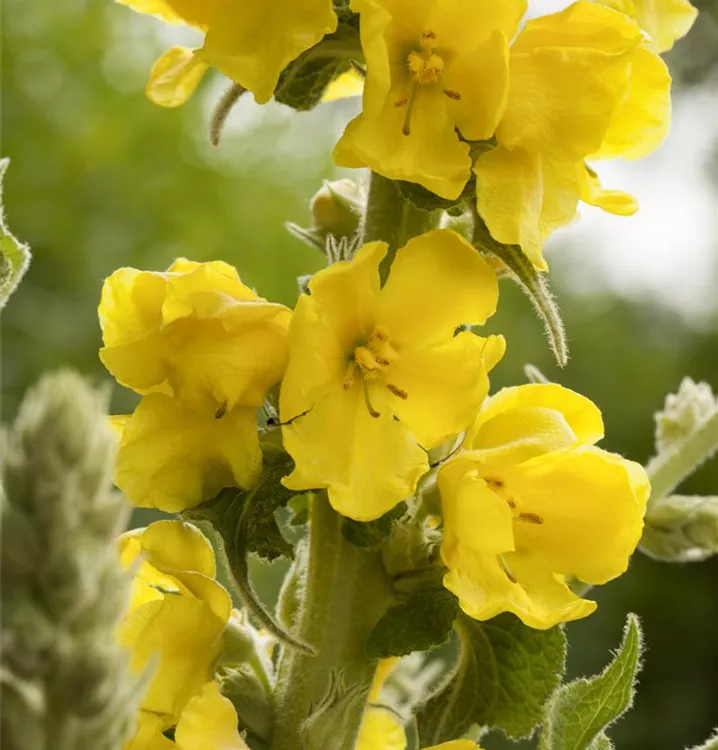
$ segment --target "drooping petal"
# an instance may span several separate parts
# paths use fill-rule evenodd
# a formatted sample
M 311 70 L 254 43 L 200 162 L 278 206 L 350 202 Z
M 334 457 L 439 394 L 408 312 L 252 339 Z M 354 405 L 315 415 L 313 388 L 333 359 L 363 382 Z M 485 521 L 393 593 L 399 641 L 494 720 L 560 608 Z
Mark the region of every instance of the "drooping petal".
M 662 142 L 668 133 L 671 119 L 671 77 L 665 62 L 656 54 L 645 48 L 638 48 L 631 54 L 630 91 L 626 100 L 616 112 L 608 127 L 602 145 L 592 158 L 605 159 L 619 158 L 630 159 L 639 159 L 654 151 Z
M 175 744 L 163 735 L 163 731 L 168 727 L 167 718 L 150 712 L 141 710 L 138 715 L 137 723 L 134 734 L 130 740 L 123 746 L 123 750 L 176 750 Z
M 193 49 L 177 46 L 169 49 L 156 61 L 152 69 L 145 91 L 148 98 L 157 105 L 169 108 L 181 106 L 191 97 L 205 74 L 209 69 L 208 65 L 195 56 Z
M 236 408 L 217 419 L 215 414 L 200 413 L 186 408 L 176 400 L 161 394 L 152 394 L 143 398 L 124 430 L 116 464 L 116 483 L 132 503 L 141 507 L 154 507 L 170 512 L 177 512 L 197 505 L 212 498 L 223 488 L 229 486 L 251 487 L 259 476 L 262 461 L 253 408 Z
M 621 191 L 604 189 L 597 174 L 592 168 L 585 164 L 581 174 L 581 200 L 615 215 L 628 216 L 635 214 L 639 208 L 638 201 L 631 195 Z
M 392 411 L 409 429 L 420 444 L 428 450 L 440 444 L 469 427 L 488 392 L 489 384 L 487 375 L 488 369 L 483 357 L 484 347 L 494 348 L 494 344 L 469 332 L 463 332 L 443 343 L 428 347 L 404 350 L 386 374 L 387 381 L 399 388 L 407 398 L 398 397 L 391 390 L 389 394 Z
M 498 298 L 498 283 L 495 272 L 474 248 L 458 234 L 449 229 L 432 231 L 412 239 L 397 252 L 386 284 L 379 295 L 377 320 L 388 328 L 393 342 L 401 349 L 447 342 L 460 324 L 482 325 L 495 311 Z
M 407 738 L 403 727 L 392 712 L 382 708 L 370 707 L 366 711 L 363 718 L 355 750 L 405 750 L 407 746 Z
M 211 544 L 202 532 L 192 524 L 174 520 L 161 520 L 153 523 L 143 530 L 140 540 L 141 550 L 150 564 L 165 572 L 184 570 L 200 573 L 210 578 L 214 578 L 216 574 L 215 556 Z
M 178 717 L 187 702 L 211 677 L 211 667 L 219 651 L 221 634 L 225 625 L 201 600 L 170 594 L 159 600 L 150 602 L 130 613 L 120 627 L 119 641 L 131 650 L 131 667 L 139 673 L 154 659 L 156 663 L 156 670 L 140 706 L 147 711 Z
M 248 747 L 239 735 L 237 714 L 231 702 L 221 694 L 215 683 L 209 683 L 203 687 L 201 692 L 189 701 L 182 714 L 175 731 L 175 740 L 178 750 L 248 750 Z
M 279 76 L 283 69 L 303 52 L 318 43 L 324 35 L 331 33 L 337 28 L 337 19 L 331 0 L 278 0 L 268 6 L 255 0 L 237 0 L 232 3 L 225 3 L 222 12 L 208 30 L 204 45 L 198 54 L 209 64 L 217 68 L 239 84 L 254 93 L 256 101 L 261 104 L 267 102 L 273 95 Z
M 175 4 L 170 0 L 115 0 L 120 4 L 128 6 L 137 12 L 156 16 L 169 23 L 190 23 L 174 8 Z
M 428 469 L 427 455 L 414 440 L 406 427 L 394 419 L 385 403 L 378 402 L 372 405 L 381 416 L 371 417 L 360 382 L 347 389 L 340 385 L 327 391 L 325 395 L 309 412 L 283 427 L 284 446 L 295 462 L 295 469 L 283 482 L 289 488 L 297 491 L 327 487 L 330 503 L 340 514 L 359 521 L 369 521 L 378 518 L 414 492 L 419 479 Z
M 339 76 L 332 81 L 327 88 L 322 98 L 322 102 L 330 102 L 340 99 L 357 97 L 362 95 L 364 87 L 365 77 L 355 69 L 352 68 Z
M 512 612 L 531 628 L 547 629 L 561 622 L 566 622 L 586 617 L 596 609 L 595 602 L 583 600 L 573 594 L 563 580 L 538 563 L 525 559 L 516 553 L 506 553 L 503 566 L 495 555 L 484 554 L 462 547 L 448 564 L 449 570 L 444 577 L 444 585 L 458 597 L 461 609 L 472 618 L 483 621 L 488 620 L 504 612 Z M 507 567 L 515 581 L 509 578 Z
M 446 40 L 460 53 L 473 51 L 497 31 L 510 40 L 514 37 L 525 14 L 528 6 L 527 0 L 504 0 L 498 3 L 493 0 L 474 0 L 468 4 L 465 0 L 443 0 L 439 3 L 433 3 L 432 13 L 427 22 L 427 28 L 435 32 L 439 41 Z
M 543 445 L 543 453 L 579 444 L 588 445 L 599 441 L 604 435 L 603 423 L 600 410 L 587 398 L 565 387 L 551 383 L 547 384 L 530 384 L 502 389 L 485 404 L 465 441 L 465 447 L 474 450 L 485 450 L 502 447 L 534 437 Z M 548 412 L 553 412 L 558 416 L 552 421 Z M 501 421 L 496 420 L 502 415 Z
M 506 493 L 514 499 L 520 511 L 541 519 L 541 523 L 517 521 L 515 528 L 516 550 L 540 558 L 548 568 L 556 573 L 575 576 L 586 583 L 601 584 L 618 576 L 625 571 L 642 533 L 645 504 L 649 488 L 648 480 L 643 469 L 619 456 L 594 448 L 584 448 L 544 455 L 499 472 Z
M 501 243 L 519 245 L 539 272 L 549 268 L 543 256 L 543 241 L 557 228 L 571 222 L 575 217 L 580 193 L 577 164 L 554 160 L 545 154 L 521 148 L 507 149 L 500 146 L 480 156 L 473 169 L 477 177 L 477 208 L 494 238 Z

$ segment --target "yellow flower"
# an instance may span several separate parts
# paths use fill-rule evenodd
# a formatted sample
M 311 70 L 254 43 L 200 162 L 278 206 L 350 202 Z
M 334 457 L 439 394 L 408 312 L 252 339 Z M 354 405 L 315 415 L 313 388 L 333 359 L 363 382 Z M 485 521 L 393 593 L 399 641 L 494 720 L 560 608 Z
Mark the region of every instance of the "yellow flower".
M 597 0 L 603 4 L 625 13 L 636 20 L 640 27 L 646 31 L 650 37 L 648 48 L 653 52 L 662 53 L 671 49 L 676 41 L 686 35 L 690 30 L 697 16 L 698 12 L 688 0 Z
M 325 34 L 331 33 L 336 29 L 337 19 L 331 0 L 273 0 L 271 6 L 255 0 L 116 0 L 139 12 L 155 15 L 170 23 L 183 23 L 206 34 L 201 49 L 179 52 L 174 48 L 164 55 L 156 65 L 149 84 L 149 92 L 154 100 L 166 106 L 177 106 L 190 95 L 208 66 L 215 67 L 243 87 L 253 92 L 258 103 L 265 103 L 272 97 L 281 71 L 303 52 L 318 43 Z M 196 57 L 198 62 L 191 61 L 189 57 Z
M 445 198 L 458 198 L 470 175 L 469 146 L 458 137 L 457 129 L 466 140 L 483 140 L 492 136 L 506 104 L 508 65 L 508 41 L 515 33 L 526 6 L 526 0 L 479 0 L 469 3 L 450 0 L 354 0 L 352 7 L 361 13 L 361 38 L 367 64 L 362 113 L 350 123 L 336 148 L 334 157 L 337 164 L 349 167 L 367 167 L 389 178 L 418 183 Z
M 403 727 L 395 715 L 386 709 L 370 706 L 365 713 L 356 747 L 356 750 L 406 750 L 407 744 L 407 738 Z M 475 742 L 468 740 L 455 740 L 430 747 L 425 750 L 482 750 Z
M 512 46 L 510 60 L 510 88 L 505 114 L 496 131 L 497 147 L 480 156 L 474 168 L 477 179 L 477 206 L 494 238 L 502 243 L 520 245 L 539 271 L 548 269 L 542 253 L 543 242 L 555 229 L 574 220 L 579 199 L 621 215 L 631 213 L 638 208 L 630 195 L 602 189 L 596 173 L 585 165 L 586 158 L 641 158 L 656 148 L 667 134 L 670 117 L 670 76 L 662 60 L 643 45 L 644 37 L 636 22 L 624 14 L 595 3 L 580 0 L 563 11 L 529 21 Z
M 159 521 L 146 528 L 128 532 L 120 537 L 120 553 L 123 566 L 135 566 L 129 611 L 119 630 L 119 640 L 131 650 L 131 667 L 139 672 L 148 668 L 153 669 L 153 676 L 141 704 L 141 709 L 160 717 L 163 729 L 176 722 L 190 698 L 199 692 L 212 677 L 213 663 L 222 650 L 222 636 L 231 614 L 231 600 L 226 590 L 214 579 L 216 574 L 214 554 L 210 544 L 195 526 L 177 521 Z
M 378 268 L 388 248 L 380 241 L 363 246 L 351 261 L 341 262 L 317 273 L 309 285 L 311 294 L 300 297 L 290 328 L 290 360 L 279 397 L 285 447 L 295 461 L 295 471 L 283 481 L 291 489 L 327 488 L 331 504 L 341 514 L 364 522 L 379 517 L 413 492 L 420 477 L 428 468 L 426 451 L 469 427 L 488 389 L 487 373 L 504 353 L 503 337 L 480 338 L 467 331 L 454 335 L 460 323 L 481 324 L 495 311 L 498 293 L 496 275 L 471 245 L 450 230 L 437 230 L 413 239 L 397 252 L 387 284 L 380 289 Z
M 119 269 L 104 284 L 99 312 L 105 346 L 99 351 L 102 361 L 119 382 L 145 396 L 133 414 L 115 421 L 121 435 L 115 481 L 134 504 L 173 512 L 194 506 L 210 498 L 226 485 L 251 486 L 259 475 L 262 460 L 254 412 L 262 404 L 266 391 L 282 378 L 288 355 L 287 331 L 291 312 L 287 308 L 263 300 L 241 282 L 235 269 L 221 262 L 195 263 L 180 259 L 165 273 L 144 272 L 128 268 Z
M 164 728 L 158 716 L 145 711 L 141 711 L 135 736 L 125 746 L 124 750 L 248 750 L 248 747 L 239 735 L 237 714 L 231 702 L 223 696 L 215 683 L 207 683 L 198 694 L 189 701 L 182 712 L 176 727 L 173 741 L 163 736 L 162 732 Z
M 438 477 L 444 516 L 443 560 L 449 569 L 443 583 L 459 597 L 461 608 L 474 619 L 487 620 L 506 610 L 515 614 L 527 625 L 541 629 L 586 616 L 595 610 L 596 603 L 578 598 L 566 585 L 569 576 L 590 584 L 601 584 L 622 574 L 641 536 L 645 506 L 649 490 L 648 478 L 641 466 L 592 446 L 604 434 L 600 412 L 588 399 L 558 385 L 524 385 L 503 390 L 490 399 L 466 437 L 466 452 L 443 465 Z

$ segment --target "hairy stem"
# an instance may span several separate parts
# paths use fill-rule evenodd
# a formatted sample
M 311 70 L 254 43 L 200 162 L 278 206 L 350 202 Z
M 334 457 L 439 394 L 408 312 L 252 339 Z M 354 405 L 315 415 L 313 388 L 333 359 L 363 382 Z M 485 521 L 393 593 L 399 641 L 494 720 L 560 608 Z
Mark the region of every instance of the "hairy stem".
M 365 653 L 366 637 L 390 603 L 391 595 L 378 554 L 353 547 L 341 535 L 342 517 L 331 508 L 324 492 L 312 498 L 309 552 L 303 598 L 298 616 L 297 637 L 311 644 L 318 651 L 315 656 L 292 649 L 285 649 L 279 669 L 276 692 L 277 721 L 271 750 L 295 750 L 300 747 L 317 750 L 324 747 L 321 705 L 326 713 L 326 721 L 334 727 L 333 747 L 337 750 L 349 750 L 354 747 L 365 701 L 376 665 Z M 331 709 L 335 705 L 341 708 L 341 723 L 331 718 Z M 356 695 L 357 700 L 343 699 Z

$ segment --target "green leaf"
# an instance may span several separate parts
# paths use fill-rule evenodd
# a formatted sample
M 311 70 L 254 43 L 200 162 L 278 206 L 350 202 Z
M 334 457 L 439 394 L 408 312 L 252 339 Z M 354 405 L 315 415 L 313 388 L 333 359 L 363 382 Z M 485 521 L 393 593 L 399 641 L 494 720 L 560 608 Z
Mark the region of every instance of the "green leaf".
M 404 181 L 394 181 L 403 198 L 409 201 L 416 207 L 425 211 L 443 210 L 447 211 L 461 204 L 467 200 L 475 200 L 476 179 L 472 176 L 457 199 L 447 199 L 440 197 L 421 185 L 415 183 Z
M 406 512 L 407 506 L 406 502 L 402 502 L 377 519 L 369 522 L 360 522 L 349 519 L 344 520 L 342 526 L 342 534 L 347 541 L 354 546 L 362 548 L 374 547 L 381 543 L 391 532 L 394 522 L 400 519 Z
M 447 641 L 451 633 L 453 624 L 458 612 L 458 600 L 450 591 L 443 589 L 416 592 L 405 601 L 389 609 L 379 621 L 370 634 L 367 643 L 367 650 L 370 656 L 378 658 L 385 658 L 404 655 L 419 651 L 426 651 Z
M 4 177 L 10 162 L 6 157 L 0 160 L 0 309 L 5 306 L 9 298 L 18 286 L 30 263 L 31 254 L 28 246 L 17 240 L 9 230 L 5 221 L 4 208 L 2 201 L 2 196 Z
M 419 710 L 417 716 L 422 746 L 437 744 L 462 736 L 474 724 L 499 729 L 514 739 L 530 736 L 542 719 L 545 704 L 559 683 L 565 667 L 566 645 L 565 636 L 561 626 L 542 631 L 529 628 L 513 615 L 503 614 L 487 622 L 478 622 L 462 614 L 455 623 L 460 642 L 460 654 L 458 668 L 449 682 Z
M 638 617 L 629 614 L 624 631 L 623 641 L 614 659 L 601 674 L 589 679 L 580 678 L 559 688 L 552 698 L 547 710 L 544 733 L 541 742 L 541 750 L 583 750 L 588 747 L 603 750 L 606 746 L 600 738 L 606 728 L 613 723 L 631 706 L 635 692 L 635 686 L 642 650 L 642 637 Z
M 596 737 L 587 750 L 613 750 L 614 746 L 611 740 L 603 733 L 602 733 Z
M 484 254 L 498 258 L 505 266 L 508 274 L 531 301 L 538 316 L 544 324 L 547 339 L 550 347 L 559 366 L 564 367 L 568 361 L 569 353 L 565 330 L 558 306 L 548 284 L 545 275 L 538 272 L 519 246 L 502 244 L 493 239 L 485 223 L 478 213 L 474 211 L 474 245 Z

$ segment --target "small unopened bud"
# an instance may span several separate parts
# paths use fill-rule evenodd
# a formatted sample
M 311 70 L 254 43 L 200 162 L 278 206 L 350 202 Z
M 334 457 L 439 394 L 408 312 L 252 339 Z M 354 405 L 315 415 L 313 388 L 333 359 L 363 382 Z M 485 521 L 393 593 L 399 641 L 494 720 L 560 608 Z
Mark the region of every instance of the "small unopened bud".
M 363 199 L 356 183 L 348 179 L 342 179 L 332 182 L 325 182 L 323 186 L 313 197 L 310 205 L 312 213 L 312 228 L 333 235 L 337 238 L 353 236 L 357 232 L 361 215 L 363 210 Z
M 718 403 L 709 385 L 703 382 L 695 383 L 691 378 L 685 377 L 681 383 L 677 393 L 667 395 L 663 411 L 656 414 L 656 446 L 659 452 L 668 450 L 687 437 L 718 410 Z
M 649 510 L 640 549 L 645 553 L 657 559 L 673 562 L 687 562 L 700 561 L 718 553 L 718 497 L 679 496 L 675 495 L 660 499 Z

